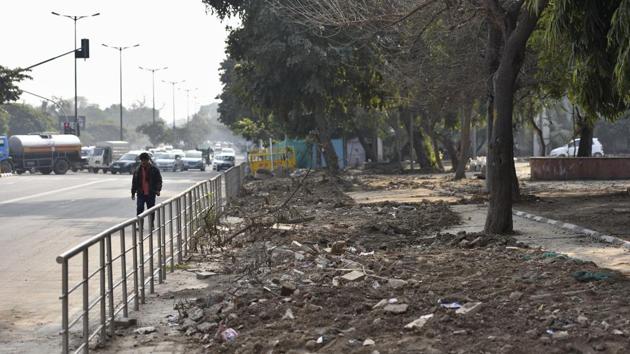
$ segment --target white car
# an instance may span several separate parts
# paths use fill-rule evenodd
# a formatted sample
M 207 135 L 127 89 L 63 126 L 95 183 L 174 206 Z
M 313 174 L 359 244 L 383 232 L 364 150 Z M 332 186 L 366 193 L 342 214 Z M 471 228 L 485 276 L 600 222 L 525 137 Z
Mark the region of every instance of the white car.
M 160 153 L 156 153 L 153 158 L 156 165 L 160 170 L 165 171 L 171 171 L 175 172 L 180 171 L 185 171 L 186 167 L 183 162 L 181 156 L 170 152 L 164 152 Z
M 214 156 L 212 164 L 212 169 L 218 171 L 224 170 L 228 170 L 229 169 L 235 165 L 235 156 L 231 154 L 227 154 L 221 153 Z
M 182 159 L 184 163 L 185 169 L 198 169 L 202 171 L 206 171 L 206 166 L 201 151 L 193 150 L 185 151 L 185 155 Z
M 553 149 L 550 153 L 550 157 L 572 157 L 577 156 L 579 146 L 580 142 L 580 139 L 576 139 L 563 146 Z M 597 138 L 592 138 L 592 150 L 591 154 L 595 157 L 600 157 L 604 156 L 604 151 L 602 145 Z

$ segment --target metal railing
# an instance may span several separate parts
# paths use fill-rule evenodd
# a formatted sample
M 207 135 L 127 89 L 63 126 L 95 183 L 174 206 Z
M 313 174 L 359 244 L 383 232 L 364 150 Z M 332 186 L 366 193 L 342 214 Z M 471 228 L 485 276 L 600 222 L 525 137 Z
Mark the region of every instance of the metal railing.
M 135 311 L 139 311 L 140 305 L 145 303 L 147 291 L 153 295 L 156 282 L 161 283 L 166 279 L 168 271 L 173 272 L 177 264 L 181 264 L 190 250 L 191 240 L 203 231 L 203 217 L 209 212 L 221 209 L 236 195 L 244 179 L 246 168 L 241 164 L 209 180 L 199 182 L 178 195 L 158 204 L 139 215 L 104 231 L 74 247 L 57 257 L 56 262 L 61 264 L 62 276 L 61 288 L 62 316 L 61 321 L 62 353 L 74 352 L 89 352 L 90 343 L 96 338 L 101 344 L 114 334 L 116 316 L 122 313 L 122 317 L 127 318 L 131 307 Z M 80 329 L 75 327 L 80 321 L 82 325 Z

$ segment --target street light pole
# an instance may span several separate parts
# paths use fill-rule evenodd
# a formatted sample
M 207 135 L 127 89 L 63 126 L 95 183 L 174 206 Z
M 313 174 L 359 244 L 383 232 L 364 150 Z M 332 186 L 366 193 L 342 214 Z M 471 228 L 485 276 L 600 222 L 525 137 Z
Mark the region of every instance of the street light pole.
M 112 46 L 105 44 L 101 45 L 108 48 L 114 49 L 119 51 L 119 67 L 120 99 L 120 141 L 123 141 L 124 137 L 123 136 L 123 90 L 122 81 L 123 77 L 122 72 L 122 52 L 127 49 L 134 48 L 140 46 L 140 44 L 136 44 L 132 46 L 122 47 Z
M 167 69 L 169 67 L 153 68 L 145 68 L 141 66 L 138 67 L 142 70 L 150 71 L 152 74 L 152 114 L 153 122 L 154 126 L 156 123 L 156 119 L 155 100 L 155 72 L 158 71 Z
M 182 90 L 186 92 L 187 111 L 187 123 L 191 122 L 190 121 L 190 101 L 189 99 L 191 90 L 192 91 L 197 91 L 198 89 L 199 88 L 195 88 L 193 89 L 184 89 Z
M 75 53 L 74 64 L 74 119 L 76 127 L 77 136 L 80 136 L 80 131 L 78 117 L 78 96 L 77 81 L 77 59 Z M 53 11 L 52 14 L 56 16 L 65 17 L 73 20 L 74 24 L 74 48 L 76 54 L 77 46 L 77 21 L 88 17 L 92 17 L 99 16 L 101 13 L 95 13 L 91 15 L 81 15 L 83 16 L 69 15 L 61 14 Z
M 176 119 L 175 100 L 175 87 L 177 84 L 185 82 L 185 80 L 177 81 L 168 81 L 162 80 L 162 82 L 173 85 L 172 86 L 172 92 L 173 98 L 172 96 L 173 102 L 173 130 L 175 130 L 176 126 Z

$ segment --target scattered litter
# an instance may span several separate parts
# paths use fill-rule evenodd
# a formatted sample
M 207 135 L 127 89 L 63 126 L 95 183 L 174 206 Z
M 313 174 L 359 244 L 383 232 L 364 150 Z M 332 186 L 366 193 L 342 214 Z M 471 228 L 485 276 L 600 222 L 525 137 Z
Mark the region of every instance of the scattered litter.
M 295 319 L 295 318 L 291 309 L 289 308 L 288 308 L 282 318 L 283 320 L 286 319 L 292 320 Z
M 228 328 L 224 330 L 223 330 L 220 335 L 222 341 L 227 342 L 231 342 L 235 341 L 238 336 L 239 335 L 237 331 L 232 328 Z
M 135 333 L 143 335 L 152 333 L 156 332 L 156 328 L 152 326 L 147 326 L 149 327 L 144 327 L 138 328 L 134 331 Z
M 196 278 L 201 280 L 206 279 L 217 274 L 218 273 L 206 271 L 201 271 L 203 272 L 197 272 L 196 274 Z
M 369 338 L 368 338 L 364 340 L 363 345 L 364 346 L 373 346 L 375 345 L 375 341 Z
M 412 329 L 421 328 L 435 315 L 431 314 L 426 314 L 428 315 L 424 315 L 417 319 L 411 322 L 404 326 L 405 329 Z
M 482 306 L 482 302 L 470 302 L 465 304 L 460 308 L 456 310 L 456 314 L 460 314 L 464 315 L 467 314 L 471 314 L 478 311 Z
M 460 303 L 456 302 L 443 302 L 445 303 L 440 302 L 440 306 L 443 308 L 452 309 L 458 309 L 462 307 L 462 306 Z

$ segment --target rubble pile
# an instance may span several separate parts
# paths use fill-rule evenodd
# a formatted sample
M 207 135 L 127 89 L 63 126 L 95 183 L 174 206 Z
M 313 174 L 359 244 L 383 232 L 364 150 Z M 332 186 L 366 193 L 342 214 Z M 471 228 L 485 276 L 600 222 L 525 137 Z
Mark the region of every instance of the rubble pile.
M 268 221 L 253 234 L 251 227 L 212 255 L 196 257 L 194 261 L 212 263 L 213 275 L 205 278 L 208 288 L 174 294 L 174 312 L 167 320 L 167 326 L 187 340 L 196 341 L 202 350 L 215 353 L 397 353 L 404 352 L 437 353 L 543 353 L 562 353 L 625 352 L 630 345 L 630 305 L 627 300 L 630 283 L 613 272 L 598 269 L 595 265 L 550 252 L 527 248 L 508 237 L 466 233 L 448 234 L 439 231 L 458 223 L 458 218 L 445 203 L 427 203 L 357 205 L 341 191 L 339 184 L 315 174 L 305 179 L 279 178 L 252 181 L 247 184 L 241 197 L 227 215 L 238 222 L 229 227 L 230 232 L 251 225 L 252 219 Z

